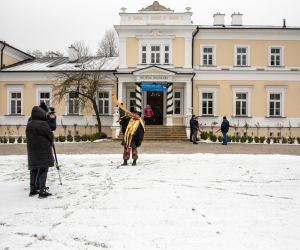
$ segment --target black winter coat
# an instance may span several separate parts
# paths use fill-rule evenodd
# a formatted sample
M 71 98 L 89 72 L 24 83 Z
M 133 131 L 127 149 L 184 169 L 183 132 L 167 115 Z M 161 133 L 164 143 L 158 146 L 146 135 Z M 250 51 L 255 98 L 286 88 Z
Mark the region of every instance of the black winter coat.
M 194 131 L 199 129 L 199 125 L 198 121 L 194 120 L 193 123 L 193 129 Z
M 145 132 L 143 127 L 140 123 L 136 131 L 134 136 L 133 137 L 130 147 L 139 147 L 142 143 L 144 136 L 144 132 Z M 124 140 L 124 136 L 128 125 L 131 118 L 127 116 L 126 116 L 121 119 L 120 123 L 122 127 L 123 137 L 123 141 L 122 139 L 121 145 L 125 146 Z
M 190 120 L 190 129 L 193 130 L 193 123 L 195 120 L 196 119 L 192 118 Z
M 227 133 L 229 129 L 229 124 L 228 120 L 223 120 L 222 124 L 221 125 L 221 132 L 223 132 Z
M 47 122 L 46 112 L 38 106 L 33 107 L 31 115 L 32 119 L 27 125 L 26 128 L 27 152 L 28 156 L 28 168 L 29 170 L 45 168 L 52 167 L 54 166 L 54 161 L 52 153 L 52 145 L 54 141 L 54 136 Z

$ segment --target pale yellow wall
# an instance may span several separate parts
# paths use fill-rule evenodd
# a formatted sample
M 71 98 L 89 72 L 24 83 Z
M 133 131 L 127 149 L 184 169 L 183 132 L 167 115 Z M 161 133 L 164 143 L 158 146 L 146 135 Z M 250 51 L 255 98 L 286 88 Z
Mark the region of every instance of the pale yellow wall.
M 185 39 L 182 37 L 177 37 L 173 39 L 172 46 L 172 63 L 174 66 L 181 67 L 185 65 Z
M 268 45 L 284 45 L 284 67 L 300 67 L 300 41 L 267 41 L 245 40 L 219 40 L 211 39 L 213 40 L 201 39 L 194 39 L 194 66 L 199 66 L 201 54 L 200 49 L 200 44 L 216 44 L 216 66 L 234 66 L 234 44 L 250 44 L 250 66 L 261 66 L 268 67 Z
M 128 37 L 126 41 L 126 63 L 127 67 L 133 67 L 137 66 L 137 65 L 139 61 L 139 41 L 137 38 L 133 37 Z
M 3 63 L 1 64 L 5 64 L 6 67 L 15 63 L 19 62 L 20 61 L 16 59 L 5 54 L 3 54 Z
M 300 82 L 290 82 L 278 81 L 274 82 L 266 81 L 204 81 L 194 80 L 193 108 L 194 106 L 193 112 L 195 115 L 199 115 L 199 93 L 197 85 L 219 85 L 217 93 L 217 116 L 222 117 L 225 115 L 230 118 L 233 114 L 233 93 L 231 85 L 253 85 L 251 96 L 251 117 L 266 117 L 267 113 L 267 92 L 265 86 L 268 85 L 288 85 L 285 95 L 285 108 L 284 113 L 285 117 L 292 118 L 300 118 L 300 100 L 299 96 L 300 90 Z
M 176 125 L 182 125 L 184 121 L 183 122 L 183 118 L 173 118 L 173 124 Z

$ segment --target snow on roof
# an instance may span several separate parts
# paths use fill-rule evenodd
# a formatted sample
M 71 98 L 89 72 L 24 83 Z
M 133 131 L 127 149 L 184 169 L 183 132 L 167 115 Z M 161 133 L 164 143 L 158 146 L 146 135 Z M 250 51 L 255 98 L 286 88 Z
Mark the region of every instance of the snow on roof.
M 207 29 L 205 28 L 214 29 L 221 29 L 219 28 L 228 29 L 281 29 L 283 30 L 296 29 L 300 30 L 300 27 L 298 26 L 285 26 L 287 27 L 280 26 L 262 25 L 223 25 L 225 26 L 219 25 L 198 25 L 199 28 L 202 29 L 200 28 Z
M 43 58 L 35 59 L 31 59 L 20 62 L 7 67 L 1 70 L 1 72 L 43 72 L 66 71 L 81 70 L 81 65 L 87 65 L 86 70 L 98 70 L 98 69 L 106 71 L 113 71 L 117 69 L 119 64 L 119 57 L 110 57 L 106 58 L 100 57 L 90 57 L 77 60 L 73 62 L 69 62 L 69 57 L 45 57 Z M 88 64 L 93 65 L 93 67 L 88 67 Z

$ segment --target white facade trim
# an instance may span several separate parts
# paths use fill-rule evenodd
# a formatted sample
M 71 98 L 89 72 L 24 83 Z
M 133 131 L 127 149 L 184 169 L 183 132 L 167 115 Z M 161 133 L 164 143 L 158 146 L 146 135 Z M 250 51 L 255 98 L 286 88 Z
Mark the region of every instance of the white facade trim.
M 243 117 L 250 117 L 251 115 L 251 94 L 253 86 L 254 85 L 231 85 L 231 86 L 233 93 L 233 117 L 237 116 L 236 115 L 236 94 L 239 93 L 246 93 L 247 95 L 247 114 Z M 239 116 L 241 116 L 240 114 Z
M 241 65 L 237 65 L 237 48 L 245 48 L 247 49 L 246 56 L 246 65 L 244 66 L 250 66 L 250 45 L 248 44 L 234 44 L 234 66 L 239 67 L 241 67 Z
M 280 108 L 281 110 L 281 115 L 277 117 L 284 117 L 285 103 L 285 93 L 288 86 L 285 85 L 281 86 L 276 86 L 266 85 L 267 97 L 267 117 L 270 117 L 270 94 L 280 94 L 281 98 L 280 100 L 281 102 Z
M 271 67 L 284 67 L 284 45 L 268 45 L 268 66 Z M 280 66 L 272 65 L 271 64 L 271 49 L 280 49 Z
M 217 104 L 217 93 L 219 86 L 220 85 L 197 85 L 199 93 L 199 116 L 200 116 L 204 115 L 202 113 L 202 93 L 206 93 L 205 92 L 209 93 L 213 93 L 213 116 L 217 116 L 217 108 L 216 110 Z
M 207 67 L 216 66 L 216 46 L 217 48 L 216 44 L 200 44 L 200 66 L 205 66 Z M 213 62 L 211 66 L 207 65 L 203 65 L 203 49 L 205 48 L 212 48 L 213 58 L 212 56 Z
M 40 104 L 40 93 L 45 92 L 49 92 L 50 94 L 50 108 L 52 105 L 52 91 L 53 85 L 51 84 L 36 84 L 32 85 L 36 88 L 36 105 L 39 106 Z
M 5 87 L 7 87 L 7 115 L 11 115 L 11 93 L 21 93 L 21 114 L 19 115 L 23 115 L 23 103 L 24 97 L 23 90 L 26 85 L 24 84 L 6 84 Z M 18 116 L 18 114 L 15 115 Z

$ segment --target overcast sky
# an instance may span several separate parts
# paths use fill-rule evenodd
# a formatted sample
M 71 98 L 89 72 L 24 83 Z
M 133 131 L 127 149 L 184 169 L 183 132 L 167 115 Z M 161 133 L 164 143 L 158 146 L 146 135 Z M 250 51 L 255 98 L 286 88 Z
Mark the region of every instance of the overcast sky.
M 120 22 L 119 12 L 121 7 L 126 7 L 128 13 L 136 12 L 142 8 L 152 4 L 154 0 L 52 0 L 0 0 L 0 39 L 24 51 L 28 49 L 33 50 L 38 49 L 44 52 L 51 50 L 55 51 L 58 50 L 66 55 L 66 49 L 73 41 L 82 40 L 95 52 L 97 47 L 98 41 L 100 41 L 106 29 L 111 28 Z M 243 0 L 215 0 L 211 1 L 197 0 L 160 0 L 160 4 L 170 8 L 176 12 L 184 12 L 187 6 L 192 7 L 193 14 L 192 19 L 195 25 L 213 25 L 213 13 L 220 12 L 225 14 L 225 24 L 230 26 L 231 20 L 231 13 L 235 12 L 239 12 L 243 14 L 243 24 L 248 25 L 282 25 L 283 18 L 286 18 L 288 26 L 300 26 L 300 16 L 299 14 L 300 0 L 251 0 L 247 1 Z

